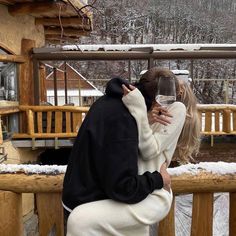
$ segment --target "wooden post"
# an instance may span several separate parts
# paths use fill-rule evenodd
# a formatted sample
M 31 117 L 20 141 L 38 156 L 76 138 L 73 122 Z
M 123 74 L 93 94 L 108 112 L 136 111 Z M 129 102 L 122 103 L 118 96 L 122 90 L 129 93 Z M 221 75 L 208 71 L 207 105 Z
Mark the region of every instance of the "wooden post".
M 230 118 L 231 110 L 227 109 L 224 109 L 223 114 L 223 131 L 227 133 L 230 133 L 231 131 L 231 125 Z
M 47 101 L 46 86 L 46 72 L 45 65 L 41 63 L 40 64 L 39 69 L 40 85 L 41 89 L 40 90 L 40 102 L 45 102 Z
M 81 93 L 81 81 L 79 77 L 78 85 L 79 99 L 79 106 L 83 106 L 83 103 Z
M 26 39 L 22 39 L 21 44 L 21 52 L 22 56 L 26 59 L 25 63 L 21 64 L 19 67 L 19 104 L 22 105 L 33 105 L 34 103 L 34 96 L 31 96 L 34 94 L 33 77 L 33 63 L 30 56 L 31 52 L 31 51 L 35 46 L 35 42 L 34 40 Z M 25 132 L 27 128 L 27 126 L 26 121 L 25 123 L 26 117 L 24 113 L 20 115 L 20 130 L 21 132 Z
M 206 131 L 210 132 L 212 127 L 212 112 L 206 112 L 205 115 L 205 131 Z
M 39 221 L 39 232 L 40 236 L 51 235 L 50 233 L 55 233 L 52 235 L 63 236 L 64 234 L 64 226 L 63 213 L 63 209 L 61 203 L 61 194 L 59 193 L 39 193 L 37 194 L 36 195 L 36 201 L 38 213 Z
M 158 236 L 175 236 L 175 197 L 173 196 L 172 206 L 171 207 L 170 211 L 166 217 L 159 223 L 158 232 Z
M 233 115 L 233 131 L 236 131 L 236 112 L 234 110 Z
M 30 56 L 31 56 L 31 52 L 32 50 L 35 46 L 35 41 L 30 39 L 22 39 L 21 44 L 21 54 L 26 58 L 26 62 L 20 65 L 19 82 L 19 101 L 20 105 L 33 105 L 34 103 L 32 94 L 34 93 L 33 88 L 33 63 Z
M 65 104 L 68 104 L 68 93 L 67 89 L 68 91 L 67 80 L 67 64 L 65 61 L 64 68 L 64 75 L 65 89 Z
M 0 191 L 0 201 L 1 205 L 0 216 L 0 235 L 2 236 L 6 236 L 13 235 L 22 236 L 23 234 L 23 230 L 22 209 L 22 198 L 21 194 L 5 191 Z
M 0 146 L 3 142 L 3 138 L 2 129 L 2 124 L 1 115 L 0 118 Z
M 230 193 L 230 197 L 229 214 L 229 236 L 233 236 L 236 235 L 236 193 L 234 192 L 235 193 Z
M 194 193 L 193 196 L 192 218 L 191 232 L 191 236 L 212 236 L 212 232 L 213 232 L 212 228 L 213 224 L 213 193 Z
M 54 81 L 54 105 L 57 106 L 58 104 L 57 88 L 57 68 L 54 67 L 53 69 Z

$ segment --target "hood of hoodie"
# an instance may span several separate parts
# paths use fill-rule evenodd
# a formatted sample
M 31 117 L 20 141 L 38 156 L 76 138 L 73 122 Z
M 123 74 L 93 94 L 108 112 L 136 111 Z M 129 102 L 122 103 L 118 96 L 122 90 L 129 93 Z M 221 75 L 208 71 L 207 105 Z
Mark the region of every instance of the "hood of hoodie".
M 114 78 L 110 80 L 107 84 L 106 90 L 105 91 L 106 95 L 113 97 L 120 97 L 120 99 L 123 95 L 123 91 L 122 84 L 126 84 L 124 85 L 129 86 L 130 83 L 127 81 L 121 78 L 117 77 L 118 78 Z
M 130 83 L 128 81 L 118 77 L 111 79 L 107 84 L 106 90 L 105 91 L 106 95 L 113 97 L 117 97 L 122 98 L 123 94 L 123 91 L 122 84 L 126 85 L 128 87 Z M 153 98 L 149 97 L 145 90 L 144 85 L 143 87 L 141 83 L 136 83 L 135 86 L 136 87 L 138 88 L 144 97 L 147 108 L 148 111 L 151 108 L 153 100 Z

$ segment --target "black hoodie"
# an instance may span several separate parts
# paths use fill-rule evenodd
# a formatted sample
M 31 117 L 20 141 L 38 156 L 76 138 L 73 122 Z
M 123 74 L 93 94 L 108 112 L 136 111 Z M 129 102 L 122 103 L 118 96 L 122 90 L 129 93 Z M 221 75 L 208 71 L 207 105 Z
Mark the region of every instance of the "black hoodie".
M 91 107 L 79 130 L 78 134 L 71 152 L 63 186 L 63 201 L 64 205 L 71 209 L 81 204 L 98 200 L 106 199 L 110 199 L 131 204 L 139 202 L 146 198 L 153 190 L 163 188 L 163 177 L 157 172 L 146 172 L 142 175 L 138 175 L 138 168 L 137 164 L 138 154 L 138 132 L 136 122 L 122 102 L 121 100 L 123 93 L 121 85 L 128 83 L 120 78 L 115 78 L 108 82 L 105 95 L 95 102 Z

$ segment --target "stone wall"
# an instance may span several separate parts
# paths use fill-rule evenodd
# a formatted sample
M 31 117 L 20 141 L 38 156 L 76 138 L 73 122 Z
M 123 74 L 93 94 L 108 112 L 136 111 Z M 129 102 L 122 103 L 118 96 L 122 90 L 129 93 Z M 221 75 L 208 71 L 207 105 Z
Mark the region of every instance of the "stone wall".
M 36 26 L 34 20 L 35 22 L 35 18 L 27 15 L 28 16 L 12 16 L 8 13 L 8 9 L 5 5 L 0 5 L 0 46 L 4 46 L 9 49 L 13 52 L 18 55 L 20 55 L 21 51 L 21 42 L 22 38 L 30 39 L 35 40 L 36 44 L 36 47 L 40 47 L 44 45 L 45 41 L 44 40 L 44 31 L 42 26 Z

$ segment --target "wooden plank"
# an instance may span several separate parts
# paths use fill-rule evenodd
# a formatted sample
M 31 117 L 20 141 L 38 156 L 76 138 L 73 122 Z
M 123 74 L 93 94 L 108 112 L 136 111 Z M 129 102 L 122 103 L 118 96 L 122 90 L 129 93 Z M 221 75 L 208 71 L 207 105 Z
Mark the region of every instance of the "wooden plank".
M 62 133 L 62 112 L 58 111 L 56 111 L 55 114 L 55 133 Z
M 229 236 L 235 236 L 236 234 L 236 192 L 232 193 L 230 193 L 230 197 L 229 214 Z
M 40 87 L 40 100 L 41 102 L 45 102 L 47 101 L 46 88 L 46 69 L 44 64 L 40 63 L 39 67 L 39 71 Z
M 3 138 L 2 129 L 2 124 L 1 115 L 0 118 L 0 146 L 3 142 Z
M 82 121 L 82 114 L 80 113 L 76 112 L 74 113 L 73 114 L 73 132 L 78 132 L 78 129 L 81 125 Z
M 88 36 L 90 33 L 90 31 L 82 30 L 83 29 L 78 29 L 70 27 L 71 28 L 64 28 L 63 31 L 63 36 Z M 61 36 L 62 33 L 62 29 L 59 27 L 52 28 L 50 27 L 45 27 L 45 31 L 44 29 L 45 35 L 49 36 L 47 35 L 54 35 Z
M 231 131 L 231 124 L 230 120 L 231 110 L 227 109 L 223 110 L 223 131 L 227 133 L 230 133 Z
M 193 196 L 192 218 L 191 231 L 191 236 L 197 236 L 201 235 L 208 236 L 212 236 L 213 216 L 213 193 L 194 193 Z
M 202 117 L 203 113 L 199 110 L 198 109 L 198 114 L 200 122 L 200 130 L 203 131 L 202 126 L 202 120 L 203 118 Z
M 19 108 L 20 107 L 1 107 L 0 110 L 0 115 L 4 115 L 9 114 L 18 113 L 20 111 Z
M 37 25 L 52 26 L 56 26 L 61 27 L 59 26 L 68 27 L 74 27 L 79 29 L 90 30 L 91 30 L 91 24 L 89 19 L 88 18 L 70 17 L 61 17 L 61 22 L 58 17 L 56 18 L 36 18 L 35 20 L 35 24 Z
M 50 133 L 51 133 L 51 129 L 52 119 L 52 113 L 53 112 L 49 111 L 47 113 L 47 131 L 45 132 Z
M 28 139 L 35 138 L 45 139 L 56 138 L 75 138 L 77 136 L 77 132 L 73 132 L 71 133 L 35 133 L 31 135 L 30 134 L 20 133 L 14 133 L 13 135 L 13 139 L 15 139 L 30 138 Z
M 71 131 L 71 124 L 72 126 L 71 121 L 71 112 L 66 112 L 66 133 L 70 133 Z
M 35 111 L 65 111 L 78 112 L 87 113 L 89 111 L 89 107 L 85 107 L 71 106 L 31 106 L 23 105 L 19 107 L 21 111 L 26 111 L 30 109 L 30 110 Z
M 172 205 L 170 210 L 167 216 L 161 221 L 160 222 L 158 228 L 158 236 L 175 236 L 175 197 L 173 197 Z
M 48 235 L 52 235 L 52 232 L 54 232 L 53 236 L 54 235 L 61 236 L 65 235 L 64 234 L 63 210 L 61 202 L 61 194 L 59 193 L 37 193 L 36 196 L 36 200 L 37 208 L 39 219 L 39 235 L 42 236 Z
M 21 194 L 10 192 L 4 191 L 0 191 L 0 203 L 1 207 L 0 214 L 0 234 L 1 236 L 5 236 L 16 235 L 23 236 L 23 230 L 22 209 L 22 199 Z
M 20 63 L 24 63 L 28 60 L 27 59 L 25 56 L 13 55 L 0 54 L 0 61 L 3 62 L 13 62 Z
M 233 131 L 236 131 L 236 112 L 233 112 Z
M 206 112 L 205 115 L 205 131 L 211 131 L 212 121 L 212 112 Z
M 215 131 L 220 131 L 220 112 L 215 112 Z
M 42 112 L 37 112 L 37 127 L 38 133 L 43 133 L 42 118 Z
M 9 13 L 13 16 L 25 15 L 32 14 L 53 13 L 59 14 L 58 13 L 58 11 L 61 6 L 61 10 L 65 11 L 67 7 L 67 5 L 61 1 L 60 0 L 60 5 L 58 2 L 50 1 L 44 1 L 42 2 L 33 2 L 17 3 L 13 5 L 8 7 L 8 9 Z
M 32 135 L 32 134 L 36 133 L 34 131 L 34 114 L 32 110 L 28 110 L 27 112 L 28 126 L 28 134 Z

